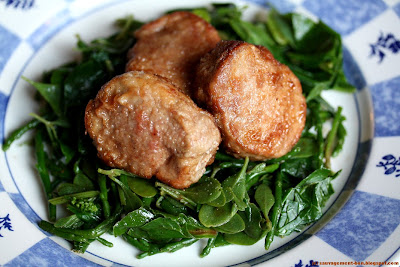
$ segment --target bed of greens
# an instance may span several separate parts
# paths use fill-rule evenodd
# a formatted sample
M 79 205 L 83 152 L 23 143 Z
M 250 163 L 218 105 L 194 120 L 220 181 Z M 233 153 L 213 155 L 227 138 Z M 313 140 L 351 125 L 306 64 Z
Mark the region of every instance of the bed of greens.
M 110 169 L 97 158 L 97 152 L 90 139 L 85 133 L 83 118 L 86 105 L 104 83 L 124 71 L 127 50 L 135 43 L 132 32 L 143 24 L 132 17 L 117 20 L 118 32 L 108 38 L 100 38 L 86 44 L 78 37 L 77 47 L 81 53 L 81 59 L 44 73 L 42 81 L 38 82 L 23 78 L 37 89 L 37 101 L 42 103 L 40 112 L 31 115 L 32 120 L 14 131 L 5 141 L 2 148 L 5 152 L 14 141 L 30 130 L 34 130 L 34 143 L 37 162 L 36 166 L 48 200 L 48 221 L 42 221 L 38 224 L 43 230 L 70 241 L 74 251 L 84 253 L 90 244 L 96 241 L 110 248 L 114 245 L 102 237 L 106 233 L 121 237 L 140 251 L 136 257 L 141 258 L 163 252 L 173 252 L 203 239 L 209 240 L 201 253 L 201 257 L 208 255 L 213 248 L 230 244 L 251 245 L 263 239 L 267 250 L 276 236 L 286 236 L 298 231 L 318 220 L 323 214 L 323 208 L 333 192 L 332 181 L 340 173 L 331 169 L 331 159 L 341 151 L 346 134 L 343 122 L 342 108 L 333 108 L 320 96 L 323 90 L 333 89 L 351 93 L 355 90 L 346 80 L 342 68 L 342 47 L 340 35 L 321 22 L 316 22 L 300 14 L 280 14 L 272 8 L 262 20 L 249 22 L 241 19 L 243 10 L 232 4 L 216 4 L 210 7 L 190 10 L 208 21 L 217 28 L 223 39 L 242 40 L 267 47 L 279 61 L 289 66 L 301 81 L 308 107 L 306 125 L 301 138 L 293 150 L 281 158 L 260 162 L 232 158 L 220 149 L 215 159 L 199 182 L 184 190 L 175 189 L 153 179 L 146 180 L 119 169 Z M 64 206 L 69 214 L 64 217 L 57 216 L 57 205 Z

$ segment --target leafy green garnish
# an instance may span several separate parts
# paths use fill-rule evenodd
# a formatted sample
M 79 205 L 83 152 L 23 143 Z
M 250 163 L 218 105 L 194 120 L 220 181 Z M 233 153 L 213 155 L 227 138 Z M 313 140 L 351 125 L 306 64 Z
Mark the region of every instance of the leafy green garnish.
M 97 241 L 106 246 L 113 244 L 100 237 L 107 231 L 119 236 L 141 251 L 138 258 L 165 252 L 173 252 L 190 245 L 203 238 L 208 238 L 207 244 L 201 253 L 202 257 L 208 255 L 213 248 L 230 244 L 251 245 L 265 238 L 265 248 L 269 248 L 275 236 L 286 236 L 298 231 L 318 220 L 323 214 L 323 209 L 333 191 L 331 182 L 339 174 L 330 170 L 331 159 L 341 151 L 346 133 L 341 106 L 336 110 L 321 97 L 322 90 L 333 89 L 352 93 L 355 89 L 347 83 L 342 70 L 342 49 L 340 36 L 321 21 L 314 21 L 300 14 L 280 14 L 272 8 L 262 20 L 249 22 L 242 19 L 243 10 L 232 4 L 214 4 L 211 9 L 199 8 L 188 10 L 202 17 L 216 27 L 223 39 L 237 39 L 267 47 L 279 61 L 289 66 L 300 79 L 307 102 L 307 115 L 306 126 L 298 143 L 290 152 L 281 158 L 258 162 L 234 158 L 224 153 L 222 147 L 218 152 L 213 163 L 199 182 L 184 190 L 179 190 L 152 179 L 146 180 L 123 170 L 107 168 L 98 158 L 91 141 L 85 134 L 83 119 L 85 106 L 89 99 L 93 98 L 102 84 L 124 71 L 127 50 L 134 44 L 133 32 L 143 24 L 130 17 L 116 21 L 121 30 L 107 38 L 100 38 L 86 44 L 78 35 L 77 47 L 82 53 L 81 61 L 70 63 L 45 73 L 41 83 L 23 78 L 37 89 L 39 98 L 45 103 L 39 114 L 32 114 L 32 120 L 12 133 L 3 144 L 3 151 L 7 150 L 13 142 L 30 130 L 36 130 L 34 143 L 38 170 L 49 205 L 49 218 L 53 223 L 42 221 L 38 225 L 46 231 L 71 241 L 74 250 L 83 253 L 92 242 Z M 56 205 L 65 205 L 69 214 L 65 217 L 57 218 Z M 331 125 L 328 134 L 324 135 L 323 127 Z

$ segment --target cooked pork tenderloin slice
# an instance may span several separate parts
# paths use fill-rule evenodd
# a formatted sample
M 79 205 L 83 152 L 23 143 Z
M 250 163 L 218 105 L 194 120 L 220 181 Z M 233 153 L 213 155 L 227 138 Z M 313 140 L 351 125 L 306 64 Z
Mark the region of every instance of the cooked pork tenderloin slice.
M 95 99 L 88 103 L 85 113 L 85 126 L 97 149 L 99 157 L 109 166 L 123 169 L 140 176 L 147 178 L 154 176 L 165 183 L 177 188 L 185 188 L 198 181 L 205 171 L 205 166 L 212 162 L 221 140 L 220 134 L 212 116 L 208 112 L 201 109 L 187 96 L 176 89 L 176 87 L 163 78 L 155 75 L 139 71 L 131 71 L 116 77 L 104 85 L 98 93 Z
M 128 63 L 126 67 L 126 71 L 141 70 L 159 75 L 167 78 L 185 94 L 190 95 L 190 90 L 191 82 L 194 78 L 195 67 L 202 56 L 206 53 L 213 49 L 220 40 L 217 30 L 206 21 L 190 12 L 179 11 L 164 16 L 143 26 L 135 32 L 135 36 L 138 40 L 128 53 Z
M 305 124 L 306 114 L 306 103 L 299 80 L 286 65 L 279 63 L 265 47 L 254 45 L 240 41 L 221 41 L 216 48 L 202 58 L 197 69 L 195 99 L 212 113 L 221 132 L 224 146 L 229 153 L 239 158 L 247 156 L 254 160 L 261 160 L 281 157 L 291 150 L 299 139 Z

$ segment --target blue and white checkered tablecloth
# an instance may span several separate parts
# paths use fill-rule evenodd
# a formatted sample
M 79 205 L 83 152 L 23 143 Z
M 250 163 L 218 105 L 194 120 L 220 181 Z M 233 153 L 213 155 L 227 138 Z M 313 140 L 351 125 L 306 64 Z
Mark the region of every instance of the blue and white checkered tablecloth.
M 322 20 L 342 35 L 344 50 L 344 68 L 349 81 L 357 87 L 356 98 L 361 99 L 359 109 L 361 133 L 355 165 L 360 164 L 360 168 L 354 167 L 354 175 L 363 176 L 353 184 L 347 183 L 342 193 L 350 196 L 345 205 L 318 231 L 309 230 L 302 236 L 307 242 L 292 241 L 294 245 L 287 247 L 288 253 L 269 252 L 240 263 L 244 266 L 259 264 L 267 266 L 311 266 L 309 261 L 322 260 L 357 262 L 400 260 L 400 61 L 400 0 L 271 0 L 267 3 L 282 12 L 297 11 Z M 6 121 L 9 113 L 18 111 L 9 105 L 21 76 L 34 58 L 42 56 L 49 40 L 67 29 L 72 24 L 88 19 L 97 12 L 103 12 L 121 3 L 140 2 L 123 0 L 119 1 L 55 0 L 0 0 L 0 141 L 4 140 L 5 136 L 15 124 Z M 11 171 L 10 161 L 19 161 L 16 154 L 0 152 L 0 266 L 75 266 L 120 265 L 118 261 L 111 260 L 106 256 L 89 253 L 83 257 L 69 251 L 66 244 L 40 230 L 36 224 L 43 217 L 30 206 L 30 198 L 21 192 L 21 185 L 15 182 L 15 175 L 25 175 L 23 170 L 16 172 Z M 265 6 L 265 0 L 248 1 Z M 19 123 L 26 120 L 26 114 L 21 114 Z M 20 106 L 29 105 L 21 99 Z

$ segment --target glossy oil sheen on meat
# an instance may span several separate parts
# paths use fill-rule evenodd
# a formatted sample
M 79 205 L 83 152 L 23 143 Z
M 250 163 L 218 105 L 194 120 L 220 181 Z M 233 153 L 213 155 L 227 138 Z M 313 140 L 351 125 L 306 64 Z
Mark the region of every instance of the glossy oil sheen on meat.
M 138 40 L 128 53 L 128 57 L 129 61 L 126 67 L 126 71 L 137 70 L 141 70 L 159 75 L 167 78 L 183 92 L 189 96 L 191 83 L 194 78 L 195 67 L 202 56 L 206 53 L 213 49 L 220 40 L 217 30 L 206 21 L 190 12 L 181 11 L 165 15 L 158 19 L 143 26 L 135 32 L 135 36 Z
M 306 103 L 299 80 L 286 65 L 279 63 L 265 47 L 257 46 L 240 41 L 221 41 L 215 49 L 202 58 L 197 71 L 195 97 L 199 104 L 207 108 L 215 117 L 223 138 L 223 143 L 228 152 L 237 157 L 243 157 L 248 156 L 252 159 L 257 160 L 277 158 L 289 152 L 298 141 L 305 124 L 306 114 Z
M 156 75 L 136 71 L 132 71 L 116 77 L 102 87 L 95 99 L 90 101 L 87 106 L 85 116 L 85 126 L 98 151 L 98 156 L 109 166 L 123 169 L 143 177 L 148 178 L 155 176 L 160 180 L 176 188 L 185 188 L 198 181 L 204 172 L 207 164 L 211 163 L 221 140 L 220 134 L 212 116 L 207 112 L 197 107 L 191 99 L 179 91 L 165 79 Z

